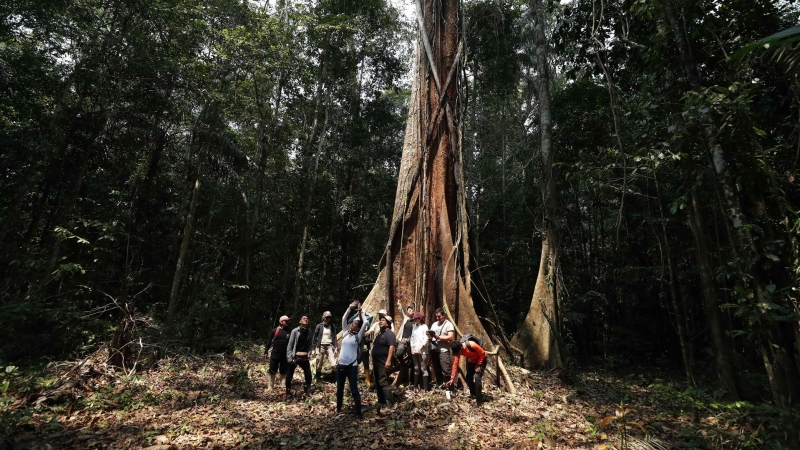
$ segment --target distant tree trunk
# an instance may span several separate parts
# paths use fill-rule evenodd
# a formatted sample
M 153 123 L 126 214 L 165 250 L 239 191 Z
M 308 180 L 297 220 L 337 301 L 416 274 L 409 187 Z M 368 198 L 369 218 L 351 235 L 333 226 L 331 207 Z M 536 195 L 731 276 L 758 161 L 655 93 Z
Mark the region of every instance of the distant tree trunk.
M 559 368 L 562 364 L 559 331 L 560 318 L 561 314 L 558 295 L 559 255 L 559 237 L 557 229 L 558 193 L 553 165 L 554 157 L 552 145 L 552 117 L 550 93 L 550 81 L 543 7 L 542 0 L 532 0 L 531 7 L 535 13 L 534 38 L 536 46 L 536 57 L 539 76 L 539 103 L 542 167 L 542 191 L 544 210 L 545 235 L 543 240 L 539 268 L 532 301 L 527 315 L 520 329 L 511 344 L 523 350 L 523 365 L 533 368 Z
M 306 204 L 301 236 L 300 246 L 298 254 L 298 260 L 295 277 L 295 284 L 294 288 L 292 314 L 297 314 L 299 313 L 302 284 L 304 261 L 307 242 L 309 225 L 311 220 L 311 214 L 313 207 L 314 192 L 316 183 L 320 158 L 324 142 L 324 134 L 327 127 L 328 119 L 327 106 L 324 113 L 324 122 L 322 126 L 322 136 L 319 140 L 315 157 L 313 171 L 310 175 L 310 184 Z M 315 120 L 314 128 L 316 129 L 317 125 Z M 312 132 L 312 137 L 316 133 Z
M 797 402 L 797 397 L 800 392 L 800 382 L 797 371 L 800 366 L 794 356 L 799 354 L 794 339 L 797 328 L 796 324 L 787 327 L 786 324 L 776 323 L 762 309 L 760 305 L 770 303 L 767 287 L 768 276 L 764 274 L 759 261 L 759 253 L 750 231 L 750 221 L 744 213 L 740 203 L 734 182 L 731 178 L 728 159 L 718 139 L 719 129 L 708 112 L 701 114 L 700 121 L 710 156 L 710 165 L 714 172 L 720 210 L 724 213 L 725 223 L 731 243 L 734 258 L 744 286 L 751 288 L 754 295 L 751 308 L 755 319 L 754 329 L 761 342 L 762 356 L 768 376 L 775 404 L 782 408 L 788 408 Z M 702 92 L 702 78 L 691 53 L 690 44 L 684 24 L 670 4 L 662 3 L 661 12 L 670 25 L 686 76 L 692 90 L 698 93 Z
M 666 228 L 666 220 L 663 207 L 657 173 L 657 166 L 654 161 L 653 166 L 653 176 L 656 189 L 656 200 L 658 204 L 662 233 L 664 241 L 664 252 L 666 256 L 669 281 L 668 282 L 670 298 L 676 317 L 676 325 L 680 343 L 682 356 L 687 380 L 692 386 L 696 386 L 695 380 L 693 376 L 693 363 L 691 343 L 686 328 L 686 322 L 681 305 L 677 288 L 677 281 L 675 277 L 675 269 Z
M 471 285 L 465 190 L 462 162 L 460 107 L 457 71 L 462 55 L 460 4 L 458 0 L 426 0 L 424 6 L 418 1 L 419 36 L 409 109 L 394 207 L 386 248 L 380 261 L 378 279 L 363 304 L 366 310 L 372 312 L 385 308 L 393 315 L 397 324 L 402 318 L 402 311 L 397 311 L 394 304 L 394 294 L 402 295 L 404 303 L 416 305 L 416 310 L 424 313 L 429 324 L 432 320 L 434 308 L 444 307 L 457 329 L 457 333 L 468 332 L 485 338 L 488 347 L 491 340 L 475 311 L 471 294 Z M 502 372 L 502 361 L 491 358 L 490 369 Z M 507 389 L 514 390 L 505 377 Z
M 691 203 L 689 211 L 690 223 L 696 246 L 696 253 L 704 299 L 705 310 L 709 327 L 715 347 L 715 355 L 718 375 L 729 391 L 731 397 L 735 400 L 741 399 L 741 389 L 738 382 L 733 353 L 729 337 L 726 333 L 722 318 L 714 280 L 711 252 L 704 224 L 702 210 L 696 195 L 693 191 L 690 198 Z
M 185 258 L 188 250 L 196 216 L 196 209 L 198 201 L 201 182 L 201 176 L 202 164 L 200 164 L 197 173 L 184 229 L 183 237 L 178 257 L 171 290 L 168 307 L 168 324 L 173 327 L 174 321 L 174 316 L 178 301 L 185 262 Z

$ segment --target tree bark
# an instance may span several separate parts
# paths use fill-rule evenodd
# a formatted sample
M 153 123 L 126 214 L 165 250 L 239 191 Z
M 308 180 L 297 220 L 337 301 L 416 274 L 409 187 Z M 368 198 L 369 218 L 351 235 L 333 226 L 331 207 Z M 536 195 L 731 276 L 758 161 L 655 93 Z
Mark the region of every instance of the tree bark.
M 675 272 L 674 262 L 672 258 L 671 249 L 666 228 L 666 222 L 657 175 L 657 166 L 654 161 L 653 166 L 653 175 L 656 191 L 656 199 L 658 204 L 662 233 L 664 241 L 664 253 L 666 254 L 668 274 L 669 279 L 668 283 L 671 303 L 676 316 L 676 325 L 680 343 L 682 356 L 687 380 L 692 386 L 697 386 L 693 374 L 693 369 L 692 346 L 686 328 L 686 322 L 685 318 L 677 290 L 677 282 L 674 274 Z
M 404 303 L 411 304 L 431 322 L 435 308 L 443 307 L 458 330 L 483 337 L 488 346 L 492 341 L 475 311 L 470 288 L 469 238 L 467 232 L 466 201 L 461 149 L 461 128 L 458 81 L 455 75 L 462 54 L 460 4 L 458 0 L 426 0 L 424 6 L 418 3 L 418 10 L 422 12 L 409 108 L 395 201 L 386 249 L 379 263 L 379 275 L 363 306 L 369 312 L 387 309 L 398 324 L 404 313 L 394 308 L 394 294 L 402 295 Z M 490 358 L 489 372 L 499 373 L 496 358 Z M 509 380 L 504 377 L 508 390 L 514 390 Z
M 750 307 L 754 319 L 754 330 L 761 342 L 762 356 L 770 383 L 774 403 L 781 408 L 788 408 L 797 402 L 800 385 L 797 369 L 800 365 L 794 356 L 799 354 L 794 339 L 796 324 L 790 329 L 781 323 L 777 323 L 759 306 L 774 301 L 766 288 L 768 276 L 760 266 L 758 249 L 750 232 L 750 222 L 743 210 L 729 168 L 727 157 L 718 139 L 719 129 L 707 111 L 700 116 L 701 127 L 706 140 L 721 210 L 731 243 L 734 258 L 743 286 L 752 290 L 753 298 Z M 684 25 L 670 4 L 662 3 L 661 12 L 670 25 L 687 79 L 692 90 L 701 94 L 703 80 L 691 53 L 690 42 Z
M 545 235 L 543 240 L 539 268 L 532 301 L 527 315 L 520 329 L 512 341 L 513 345 L 523 350 L 523 365 L 533 368 L 560 368 L 562 363 L 559 333 L 560 311 L 558 295 L 559 253 L 559 237 L 557 229 L 558 195 L 553 163 L 554 159 L 552 140 L 552 118 L 549 68 L 547 56 L 547 43 L 544 30 L 544 14 L 542 0 L 532 0 L 531 7 L 535 13 L 534 38 L 536 46 L 536 57 L 539 74 L 539 103 L 543 183 L 542 188 L 544 211 Z
M 202 164 L 200 164 L 193 190 L 189 210 L 187 216 L 181 245 L 177 262 L 170 295 L 168 307 L 168 323 L 171 327 L 174 323 L 174 315 L 177 305 L 181 282 L 184 269 L 185 259 L 189 245 L 196 215 L 196 210 L 201 182 L 201 174 Z

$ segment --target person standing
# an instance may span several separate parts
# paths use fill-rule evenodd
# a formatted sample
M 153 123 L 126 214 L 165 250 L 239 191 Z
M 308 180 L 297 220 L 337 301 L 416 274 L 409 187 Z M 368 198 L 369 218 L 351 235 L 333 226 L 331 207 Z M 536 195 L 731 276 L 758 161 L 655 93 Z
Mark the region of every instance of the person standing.
M 454 341 L 451 345 L 451 350 L 454 357 L 450 379 L 445 385 L 449 387 L 453 385 L 456 379 L 460 356 L 463 355 L 467 360 L 466 381 L 468 385 L 470 393 L 470 398 L 475 398 L 477 405 L 481 405 L 483 401 L 482 388 L 482 377 L 485 372 L 487 361 L 485 350 L 475 342 L 467 340 L 463 343 Z
M 366 320 L 365 314 L 358 305 L 358 302 L 353 302 L 343 316 L 342 321 L 342 329 L 346 330 L 342 339 L 337 367 L 336 408 L 336 412 L 338 415 L 341 411 L 343 400 L 344 385 L 345 379 L 348 381 L 355 406 L 355 416 L 361 419 L 361 398 L 357 383 L 358 375 L 359 347 L 361 340 L 366 332 L 366 326 L 361 326 Z M 353 310 L 359 311 L 359 317 L 354 320 L 348 325 L 348 317 Z
M 271 332 L 268 338 L 268 342 L 265 346 L 265 354 L 269 354 L 269 366 L 267 379 L 268 381 L 268 392 L 273 391 L 275 378 L 277 373 L 285 376 L 288 366 L 287 353 L 287 349 L 289 341 L 289 333 L 288 328 L 291 318 L 283 314 L 280 318 L 278 327 Z
M 322 317 L 323 321 L 317 325 L 314 333 L 313 342 L 312 358 L 317 357 L 315 371 L 315 378 L 318 382 L 326 357 L 331 370 L 335 370 L 336 362 L 336 357 L 338 353 L 337 338 L 337 331 L 331 320 L 332 315 L 329 311 L 325 311 Z
M 379 330 L 377 335 L 373 338 L 372 355 L 372 360 L 377 386 L 378 406 L 385 405 L 390 409 L 394 407 L 394 400 L 388 375 L 391 368 L 396 346 L 396 336 L 391 329 L 392 319 L 389 315 L 382 315 L 379 320 Z
M 451 371 L 451 357 L 450 348 L 451 344 L 455 339 L 455 329 L 453 324 L 446 318 L 444 308 L 437 308 L 434 313 L 436 321 L 431 325 L 430 329 L 432 337 L 432 341 L 430 358 L 432 359 L 436 381 L 437 385 L 441 385 L 448 381 Z
M 427 366 L 428 348 L 428 327 L 423 321 L 424 316 L 420 311 L 413 315 L 414 324 L 409 342 L 411 350 L 414 366 L 414 387 L 419 388 L 421 380 L 424 391 L 429 389 L 429 378 Z
M 399 332 L 397 349 L 395 353 L 397 359 L 400 372 L 398 382 L 411 381 L 410 369 L 413 368 L 413 364 L 406 366 L 406 360 L 410 358 L 409 344 L 408 343 L 411 336 L 414 325 L 413 317 L 414 309 L 412 305 L 408 305 L 402 321 L 401 325 L 398 329 Z M 403 295 L 398 295 L 398 310 L 402 310 L 401 300 Z
M 295 370 L 298 366 L 301 367 L 304 373 L 304 391 L 307 396 L 310 392 L 310 389 L 312 377 L 309 359 L 309 355 L 312 349 L 312 340 L 308 328 L 309 318 L 305 315 L 301 317 L 299 326 L 292 330 L 289 340 L 286 353 L 289 364 L 285 384 L 286 396 L 290 396 L 291 384 Z
M 372 390 L 374 380 L 372 376 L 370 361 L 370 356 L 371 352 L 370 349 L 375 337 L 379 332 L 380 327 L 379 324 L 381 318 L 388 316 L 388 312 L 384 309 L 378 310 L 378 321 L 373 323 L 365 334 L 364 340 L 362 341 L 361 354 L 361 361 L 363 362 L 365 375 L 365 382 L 368 390 Z M 391 331 L 394 331 L 393 325 L 390 320 Z M 372 364 L 374 367 L 374 360 Z

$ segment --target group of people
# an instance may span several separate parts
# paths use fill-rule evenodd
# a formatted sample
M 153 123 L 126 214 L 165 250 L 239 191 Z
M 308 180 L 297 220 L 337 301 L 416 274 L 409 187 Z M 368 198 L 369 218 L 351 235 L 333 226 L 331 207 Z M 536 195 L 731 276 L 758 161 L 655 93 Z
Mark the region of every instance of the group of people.
M 277 374 L 285 375 L 285 396 L 291 396 L 291 385 L 295 370 L 299 366 L 304 372 L 304 393 L 309 396 L 312 383 L 312 371 L 311 362 L 314 361 L 315 377 L 319 381 L 325 361 L 336 372 L 336 411 L 341 413 L 345 381 L 349 384 L 356 416 L 361 418 L 362 410 L 361 396 L 358 386 L 359 363 L 363 363 L 367 389 L 375 385 L 378 400 L 377 407 L 393 408 L 395 403 L 389 374 L 398 372 L 398 376 L 408 380 L 414 389 L 430 390 L 431 377 L 429 367 L 431 362 L 436 383 L 446 389 L 452 389 L 457 379 L 459 360 L 463 357 L 467 362 L 466 381 L 472 398 L 479 404 L 483 401 L 482 378 L 487 362 L 487 356 L 480 339 L 468 334 L 457 340 L 455 327 L 441 307 L 434 312 L 435 322 L 429 327 L 425 324 L 423 312 L 415 312 L 411 304 L 405 309 L 403 321 L 396 335 L 392 317 L 383 309 L 377 312 L 378 321 L 373 323 L 374 316 L 363 310 L 359 302 L 355 301 L 349 305 L 342 318 L 343 335 L 340 344 L 337 338 L 338 332 L 328 310 L 323 313 L 322 320 L 312 333 L 309 329 L 309 318 L 305 315 L 300 318 L 299 326 L 289 331 L 290 316 L 280 316 L 280 325 L 271 332 L 264 351 L 269 355 L 268 390 L 273 390 Z M 398 309 L 402 309 L 402 297 L 398 297 Z

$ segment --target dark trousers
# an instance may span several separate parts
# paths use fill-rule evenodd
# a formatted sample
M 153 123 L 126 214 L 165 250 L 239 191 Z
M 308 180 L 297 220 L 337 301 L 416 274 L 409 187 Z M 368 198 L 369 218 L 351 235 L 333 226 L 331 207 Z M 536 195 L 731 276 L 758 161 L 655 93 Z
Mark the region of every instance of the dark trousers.
M 378 402 L 382 404 L 387 404 L 391 406 L 394 402 L 393 394 L 391 389 L 391 385 L 388 372 L 384 364 L 375 363 L 374 366 L 375 377 L 378 385 L 377 392 Z
M 285 385 L 286 390 L 287 394 L 290 391 L 291 385 L 295 370 L 299 366 L 303 371 L 305 380 L 304 387 L 308 388 L 311 385 L 312 377 L 310 362 L 306 359 L 305 361 L 293 363 L 290 363 L 288 367 L 288 372 L 286 376 Z
M 437 384 L 441 385 L 449 380 L 451 375 L 451 368 L 452 360 L 450 352 L 435 351 L 429 356 L 433 361 L 434 371 Z
M 337 380 L 336 393 L 337 405 L 342 405 L 345 379 L 347 380 L 350 386 L 351 394 L 356 404 L 361 404 L 361 397 L 359 392 L 357 383 L 358 375 L 358 365 L 356 364 L 349 366 L 337 366 Z
M 282 375 L 286 373 L 288 366 L 288 362 L 285 355 L 283 359 L 272 356 L 269 361 L 269 372 L 274 375 L 279 372 Z
M 476 372 L 477 364 L 472 363 L 468 360 L 466 366 L 467 367 L 466 374 L 466 381 L 471 395 L 478 395 L 482 394 L 482 376 L 485 372 L 488 359 L 487 357 L 481 366 L 481 373 Z

